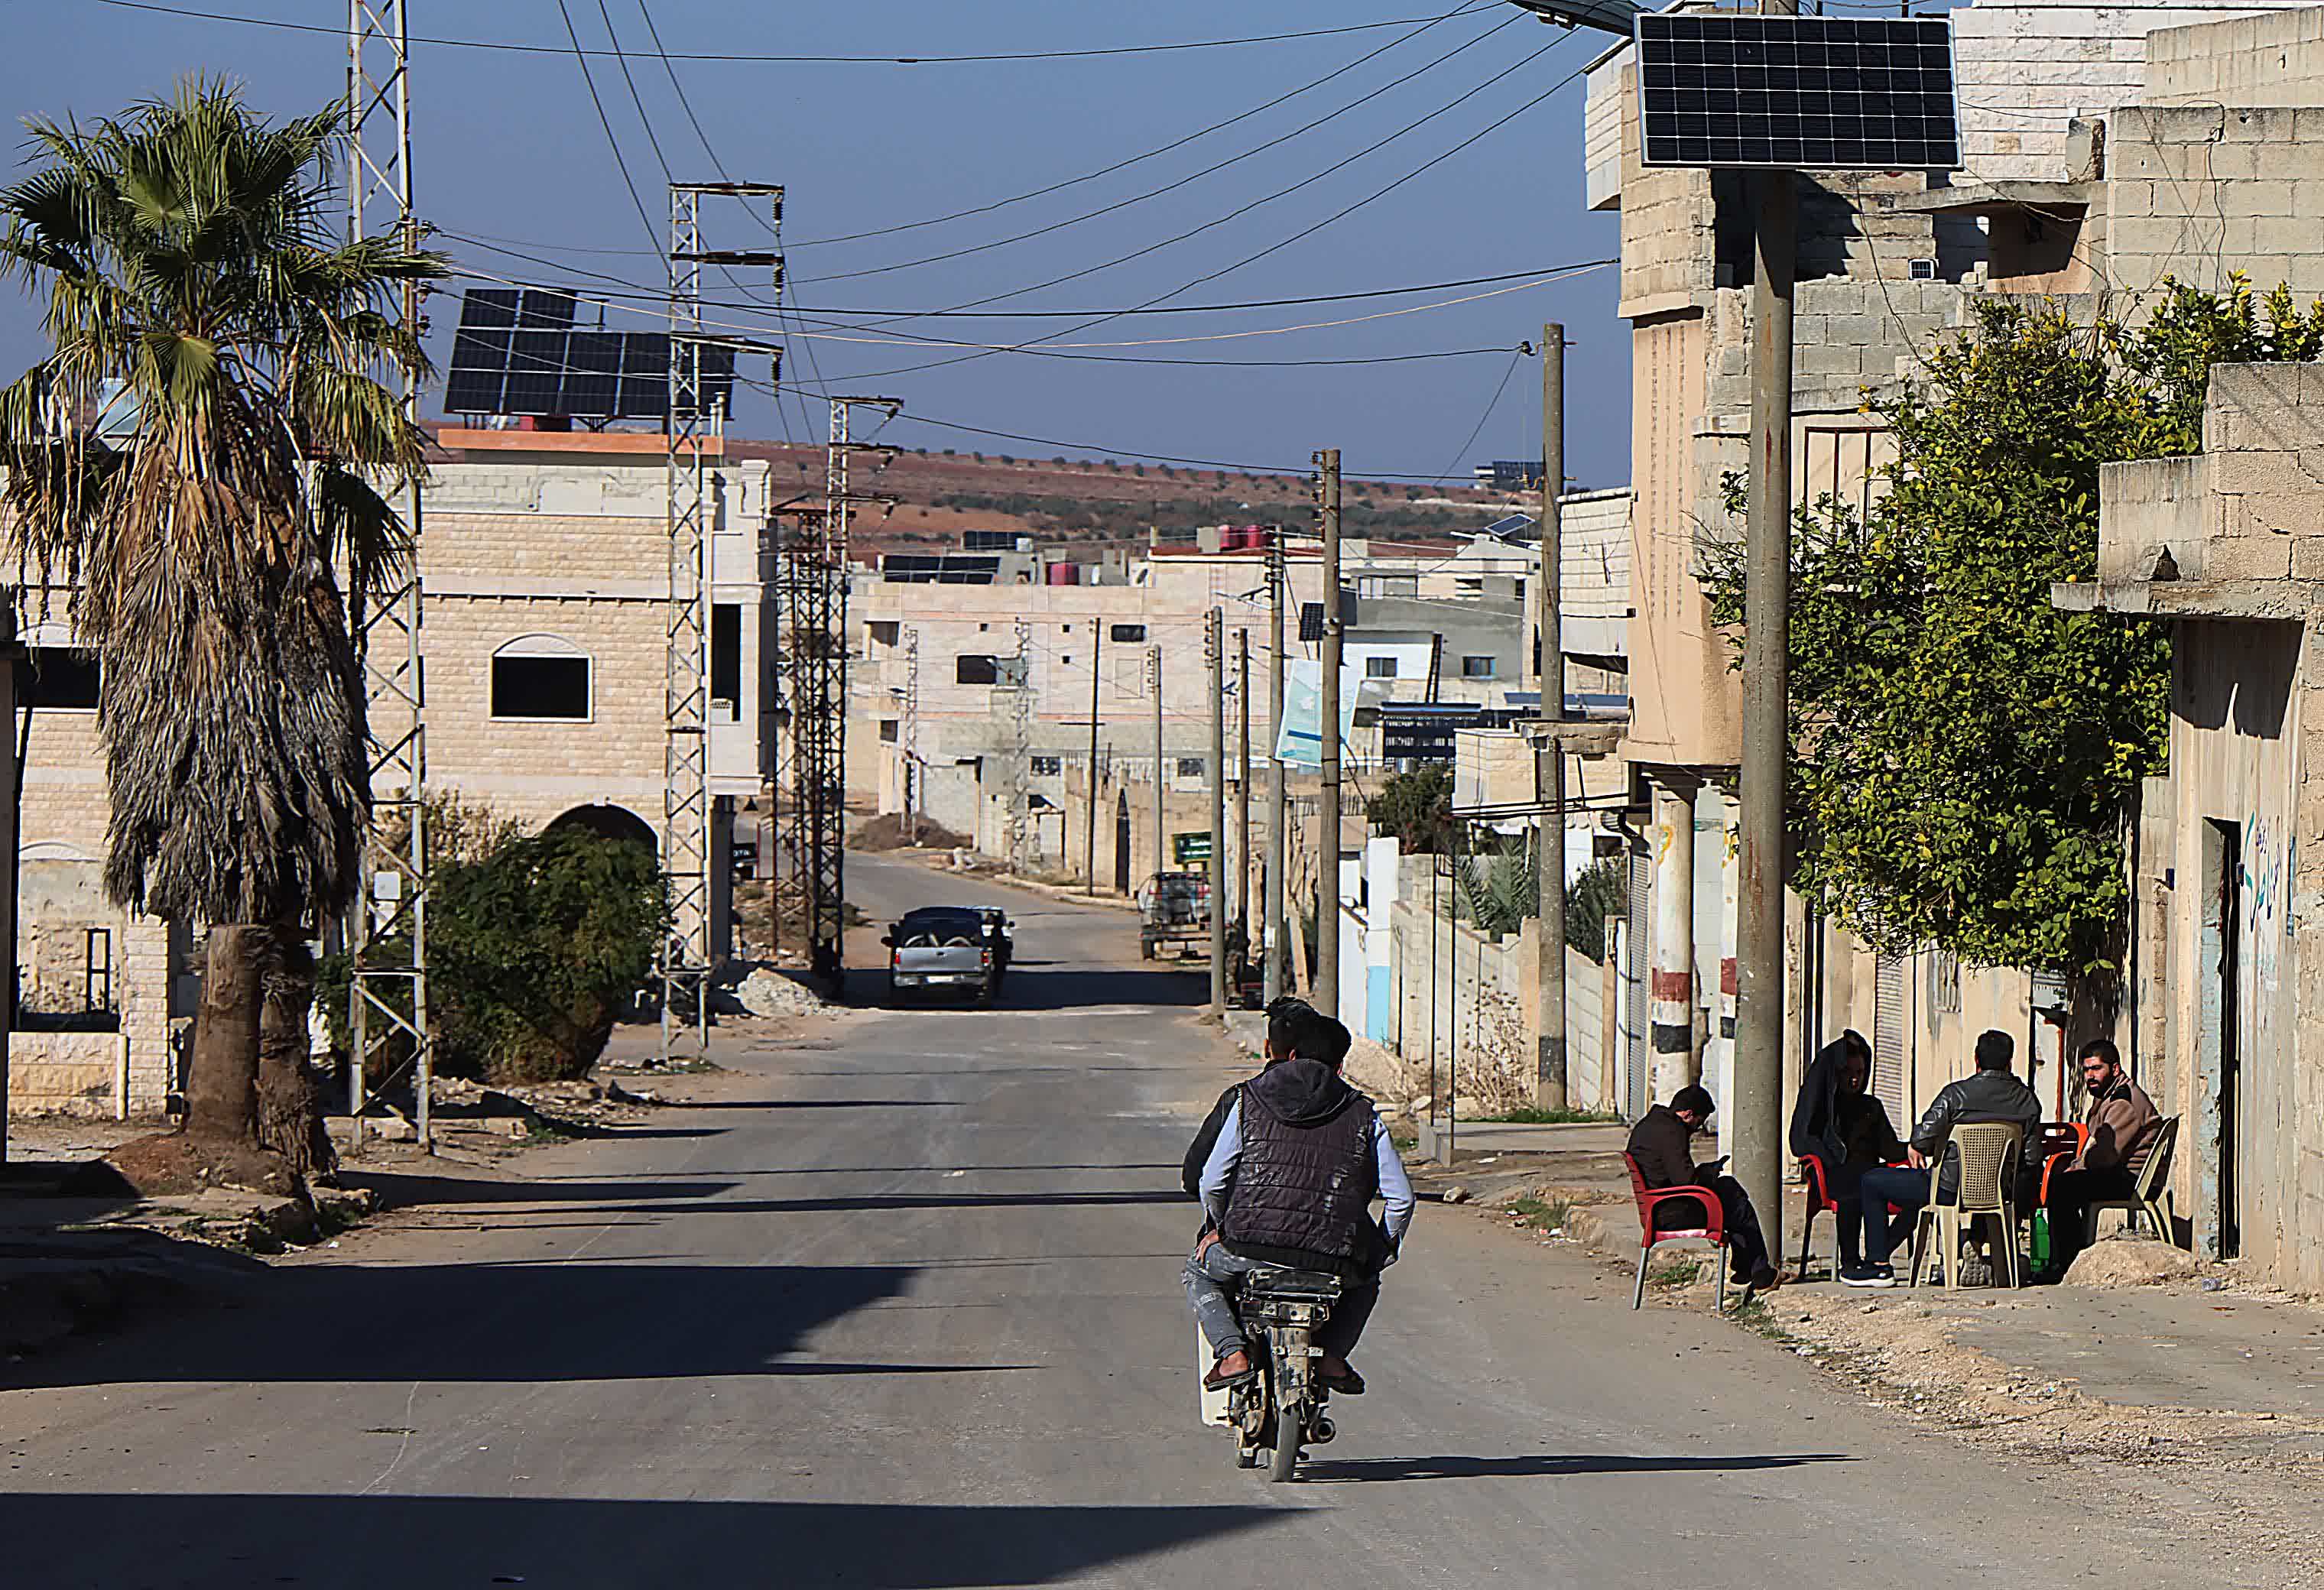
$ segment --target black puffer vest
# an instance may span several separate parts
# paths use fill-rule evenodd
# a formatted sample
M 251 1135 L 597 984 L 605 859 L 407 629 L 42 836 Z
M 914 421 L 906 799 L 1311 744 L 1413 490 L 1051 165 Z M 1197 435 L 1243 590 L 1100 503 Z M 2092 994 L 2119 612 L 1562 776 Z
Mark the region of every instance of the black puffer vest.
M 1230 1251 L 1247 1258 L 1362 1278 L 1379 1269 L 1382 1239 L 1368 1209 L 1377 1191 L 1372 1105 L 1329 1067 L 1310 1059 L 1277 1063 L 1241 1088 L 1238 1114 L 1241 1151 L 1221 1235 Z

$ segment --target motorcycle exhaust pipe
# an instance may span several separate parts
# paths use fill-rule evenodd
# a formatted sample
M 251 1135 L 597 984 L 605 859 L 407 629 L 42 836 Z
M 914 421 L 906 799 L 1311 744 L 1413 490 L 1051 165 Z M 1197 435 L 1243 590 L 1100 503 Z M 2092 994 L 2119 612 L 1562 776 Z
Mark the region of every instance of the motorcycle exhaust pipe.
M 1326 1417 L 1319 1417 L 1314 1422 L 1310 1438 L 1313 1443 L 1320 1445 L 1331 1442 L 1336 1437 L 1336 1427 L 1333 1420 Z

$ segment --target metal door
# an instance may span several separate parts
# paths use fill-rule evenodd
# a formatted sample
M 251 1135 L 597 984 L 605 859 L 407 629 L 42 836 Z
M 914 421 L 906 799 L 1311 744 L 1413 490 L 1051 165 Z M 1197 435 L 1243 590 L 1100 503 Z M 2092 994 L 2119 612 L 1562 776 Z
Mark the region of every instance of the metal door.
M 1909 1034 L 1906 1006 L 1906 960 L 1902 957 L 1883 954 L 1877 960 L 1874 1022 L 1872 1091 L 1886 1109 L 1900 1134 L 1909 1129 L 1905 1089 L 1905 1075 Z

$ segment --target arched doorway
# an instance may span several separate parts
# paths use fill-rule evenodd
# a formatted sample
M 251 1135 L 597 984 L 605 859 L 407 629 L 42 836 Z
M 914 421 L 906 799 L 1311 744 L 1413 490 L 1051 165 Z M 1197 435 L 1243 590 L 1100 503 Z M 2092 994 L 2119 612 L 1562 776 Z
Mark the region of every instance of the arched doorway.
M 607 804 L 577 806 L 561 814 L 547 825 L 547 830 L 576 829 L 607 839 L 626 840 L 644 846 L 650 852 L 659 853 L 658 837 L 651 826 L 638 815 L 622 807 Z

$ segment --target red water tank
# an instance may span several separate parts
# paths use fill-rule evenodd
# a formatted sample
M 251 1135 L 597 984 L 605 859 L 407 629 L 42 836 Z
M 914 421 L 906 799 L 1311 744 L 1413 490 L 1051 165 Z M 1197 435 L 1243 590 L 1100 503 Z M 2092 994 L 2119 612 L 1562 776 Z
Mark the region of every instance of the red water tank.
M 1078 585 L 1081 582 L 1081 567 L 1077 563 L 1052 562 L 1046 565 L 1046 583 L 1050 585 Z

